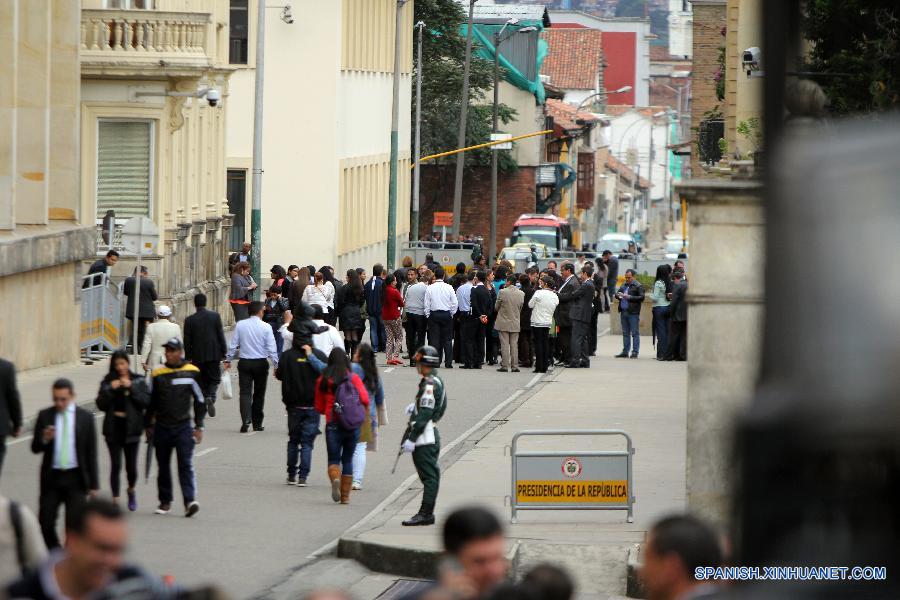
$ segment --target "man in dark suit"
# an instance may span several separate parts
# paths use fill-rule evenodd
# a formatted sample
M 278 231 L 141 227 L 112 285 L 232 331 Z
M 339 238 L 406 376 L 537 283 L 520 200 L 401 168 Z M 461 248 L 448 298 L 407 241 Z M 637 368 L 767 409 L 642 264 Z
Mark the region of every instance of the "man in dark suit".
M 486 327 L 493 309 L 494 303 L 491 297 L 490 290 L 486 287 L 487 275 L 485 271 L 477 271 L 474 279 L 470 298 L 471 312 L 467 319 L 467 332 L 465 338 L 466 347 L 464 348 L 465 356 L 469 368 L 480 369 L 485 358 L 484 351 L 485 347 L 484 343 Z
M 5 439 L 7 435 L 18 437 L 22 427 L 22 412 L 19 393 L 17 387 L 15 366 L 10 362 L 0 358 L 0 472 L 1 474 L 5 452 Z
M 83 285 L 83 289 L 93 285 L 99 285 L 102 281 L 102 276 L 118 262 L 120 254 L 115 250 L 109 250 L 104 257 L 94 262 L 89 269 L 87 275 L 96 275 L 89 279 L 85 279 Z
M 383 265 L 376 263 L 373 267 L 373 275 L 371 279 L 365 283 L 364 293 L 370 328 L 370 337 L 373 350 L 376 352 L 384 351 L 386 342 L 386 333 L 382 318 L 382 292 L 383 281 L 386 276 Z
M 74 387 L 69 379 L 59 378 L 52 385 L 53 406 L 40 411 L 35 426 L 32 442 L 32 451 L 36 454 L 43 454 L 40 477 L 39 521 L 47 547 L 51 549 L 61 546 L 56 531 L 56 522 L 60 505 L 65 504 L 67 515 L 84 502 L 88 495 L 94 495 L 99 490 L 97 446 L 94 418 L 89 411 L 76 406 Z
M 555 316 L 556 324 L 559 328 L 557 339 L 560 345 L 561 357 L 557 364 L 562 365 L 570 363 L 572 359 L 572 321 L 570 313 L 574 294 L 580 285 L 579 279 L 574 275 L 574 267 L 572 263 L 566 262 L 561 266 L 562 282 L 558 290 L 559 300 Z
M 673 274 L 674 286 L 670 306 L 670 325 L 669 346 L 665 360 L 672 360 L 685 361 L 687 353 L 686 345 L 687 337 L 687 311 L 686 296 L 688 284 L 684 277 L 684 271 L 676 270 Z
M 204 396 L 208 415 L 214 418 L 216 413 L 215 407 L 217 388 L 221 381 L 221 370 L 220 363 L 224 360 L 227 349 L 227 345 L 220 315 L 214 311 L 207 310 L 207 296 L 201 293 L 194 296 L 196 312 L 186 318 L 184 325 L 184 345 L 185 359 L 195 365 L 200 370 L 200 386 Z
M 571 357 L 566 366 L 577 368 L 590 368 L 589 358 L 590 354 L 590 341 L 589 330 L 594 312 L 593 307 L 596 291 L 592 278 L 593 270 L 589 262 L 581 270 L 579 276 L 580 284 L 571 295 L 570 317 L 572 322 Z
M 602 252 L 602 258 L 606 264 L 608 269 L 607 276 L 607 282 L 608 306 L 612 304 L 615 300 L 614 296 L 617 286 L 619 267 L 619 262 L 617 257 L 609 250 L 607 249 Z
M 150 278 L 147 268 L 142 266 L 140 275 L 138 317 L 138 348 L 142 348 L 146 326 L 156 318 L 156 309 L 154 304 L 158 296 L 153 282 Z M 129 321 L 128 330 L 130 340 L 133 345 L 133 332 L 134 302 L 136 297 L 135 290 L 136 286 L 135 279 L 136 274 L 126 279 L 123 286 L 123 294 L 127 297 L 126 312 L 126 317 Z

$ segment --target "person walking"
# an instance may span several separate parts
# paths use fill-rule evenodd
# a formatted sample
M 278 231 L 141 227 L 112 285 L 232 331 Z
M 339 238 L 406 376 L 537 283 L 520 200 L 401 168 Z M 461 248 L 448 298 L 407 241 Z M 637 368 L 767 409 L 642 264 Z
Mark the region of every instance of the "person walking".
M 253 292 L 259 285 L 253 280 L 250 274 L 250 266 L 248 262 L 242 261 L 235 264 L 232 271 L 230 292 L 229 297 L 229 302 L 233 310 L 235 323 L 242 321 L 249 317 L 248 308 L 251 301 L 251 296 Z
M 619 302 L 619 311 L 623 334 L 623 350 L 615 358 L 638 358 L 640 347 L 640 313 L 645 294 L 642 286 L 636 278 L 636 272 L 632 269 L 627 269 L 625 275 L 625 283 L 615 292 L 615 297 Z
M 240 433 L 247 433 L 252 422 L 254 431 L 264 431 L 263 425 L 265 396 L 269 367 L 267 359 L 271 360 L 273 366 L 277 368 L 279 360 L 272 328 L 261 320 L 263 312 L 263 302 L 254 301 L 249 304 L 249 318 L 238 323 L 235 327 L 224 365 L 225 371 L 229 369 L 237 350 L 240 349 L 240 360 L 238 365 L 241 425 Z
M 405 526 L 427 526 L 435 523 L 434 513 L 440 480 L 440 468 L 438 462 L 440 451 L 440 435 L 436 425 L 444 415 L 447 407 L 447 398 L 444 383 L 436 371 L 441 363 L 441 356 L 437 349 L 430 346 L 425 346 L 416 352 L 416 369 L 421 376 L 415 401 L 407 407 L 409 422 L 401 444 L 401 452 L 411 453 L 418 476 L 424 488 L 420 508 L 416 515 L 401 523 Z
M 501 365 L 498 372 L 519 372 L 519 346 L 518 341 L 520 329 L 520 319 L 525 295 L 523 291 L 517 288 L 515 275 L 509 275 L 504 286 L 499 293 L 495 306 L 497 313 L 495 328 L 499 332 L 501 356 Z
M 155 514 L 165 515 L 169 513 L 174 496 L 170 467 L 172 452 L 176 454 L 179 481 L 185 509 L 185 517 L 191 517 L 199 511 L 193 457 L 195 446 L 202 442 L 206 408 L 200 386 L 199 368 L 184 361 L 182 341 L 174 337 L 165 344 L 165 364 L 152 372 L 150 403 L 145 414 L 146 439 L 153 441 L 157 463 L 157 483 L 159 504 Z
M 129 322 L 128 328 L 129 342 L 133 348 L 142 348 L 147 325 L 154 320 L 156 313 L 154 304 L 158 297 L 154 283 L 149 277 L 149 272 L 147 268 L 142 266 L 139 278 L 136 278 L 137 268 L 131 277 L 126 278 L 123 284 L 123 294 L 127 297 L 125 313 L 126 318 Z M 134 316 L 134 301 L 139 298 L 138 311 L 138 338 L 136 344 L 133 338 L 134 326 L 133 320 Z M 134 293 L 137 286 L 138 292 Z M 139 279 L 139 284 L 135 282 Z
M 370 339 L 372 347 L 375 352 L 384 352 L 386 343 L 386 334 L 383 322 L 381 317 L 382 313 L 382 307 L 381 303 L 383 295 L 382 292 L 384 273 L 384 266 L 376 263 L 373 267 L 373 275 L 370 281 L 366 282 L 364 291 L 366 307 L 368 316 L 370 333 Z
M 142 364 L 145 371 L 151 371 L 165 362 L 163 345 L 171 338 L 183 339 L 180 325 L 171 320 L 172 312 L 170 307 L 164 304 L 157 307 L 157 320 L 147 327 L 141 350 Z
M 418 272 L 414 269 L 410 268 L 407 272 L 408 283 L 405 289 L 404 303 L 405 307 L 407 337 L 406 342 L 409 356 L 410 366 L 414 366 L 414 354 L 416 349 L 424 345 L 426 336 L 427 322 L 424 309 L 424 300 L 428 285 L 418 280 Z
M 325 276 L 320 270 L 314 273 L 314 283 L 306 287 L 303 300 L 308 304 L 312 306 L 321 306 L 325 317 L 324 321 L 328 322 L 330 318 L 329 313 L 334 310 L 334 298 L 335 292 L 333 284 L 329 281 L 325 281 Z
M 16 381 L 16 370 L 14 364 L 4 359 L 0 359 L 0 473 L 1 475 L 6 449 L 6 436 L 17 438 L 21 433 L 23 424 L 22 407 Z
M 282 355 L 279 363 L 275 370 L 275 377 L 281 381 L 282 400 L 287 412 L 288 439 L 287 444 L 287 473 L 286 484 L 306 487 L 312 464 L 312 456 L 316 437 L 320 434 L 320 415 L 315 409 L 315 388 L 318 375 L 317 370 L 310 361 L 312 354 L 293 343 L 290 348 Z
M 656 348 L 656 360 L 665 360 L 668 350 L 669 310 L 670 303 L 669 294 L 674 290 L 669 275 L 671 267 L 664 263 L 657 268 L 655 281 L 651 292 L 652 306 L 652 326 Z
M 435 347 L 443 358 L 445 367 L 452 370 L 453 348 L 453 315 L 457 312 L 458 304 L 456 293 L 450 285 L 444 282 L 444 269 L 438 265 L 434 271 L 434 282 L 426 289 L 424 304 L 425 315 L 428 320 L 428 342 L 430 346 Z
M 208 416 L 215 417 L 216 409 L 217 390 L 222 377 L 221 364 L 225 357 L 227 346 L 221 318 L 218 312 L 207 309 L 207 295 L 200 293 L 194 296 L 195 313 L 187 317 L 184 324 L 184 343 L 185 359 L 198 368 L 200 373 L 200 386 L 205 400 Z
M 562 265 L 561 270 L 563 281 L 558 290 L 559 303 L 555 317 L 558 328 L 558 339 L 560 354 L 559 365 L 565 365 L 570 363 L 572 359 L 572 330 L 573 326 L 570 311 L 571 305 L 575 293 L 581 282 L 575 275 L 572 263 L 567 262 Z
M 672 360 L 683 361 L 687 360 L 687 311 L 686 296 L 688 285 L 683 271 L 677 270 L 673 273 L 674 284 L 670 306 L 670 330 L 666 360 Z
M 52 385 L 52 406 L 39 412 L 35 423 L 31 446 L 33 454 L 43 454 L 40 473 L 39 514 L 38 518 L 47 548 L 52 550 L 61 546 L 55 529 L 59 508 L 64 503 L 67 515 L 86 500 L 87 496 L 96 494 L 99 489 L 97 442 L 94 417 L 90 412 L 76 405 L 74 385 L 69 379 L 59 378 Z
M 326 439 L 328 459 L 328 476 L 331 483 L 331 496 L 334 502 L 349 504 L 353 475 L 353 457 L 360 434 L 360 426 L 368 415 L 369 397 L 368 392 L 361 378 L 352 371 L 347 355 L 340 349 L 334 348 L 329 356 L 328 362 L 317 381 L 315 395 L 315 408 L 326 420 Z M 355 427 L 346 425 L 345 420 L 361 406 L 365 411 L 361 420 Z M 311 354 L 308 347 L 307 354 Z
M 355 269 L 349 269 L 346 274 L 346 283 L 338 293 L 335 304 L 339 319 L 338 323 L 344 337 L 344 347 L 347 354 L 353 355 L 361 339 L 360 331 L 365 329 L 365 322 L 362 316 L 365 304 L 365 299 L 363 287 L 360 277 Z
M 553 288 L 555 283 L 553 277 L 545 274 L 539 280 L 539 289 L 535 291 L 528 304 L 532 310 L 531 317 L 531 325 L 534 344 L 535 362 L 535 373 L 546 373 L 552 362 L 552 355 L 549 343 L 550 328 L 553 324 L 553 316 L 559 303 L 559 299 Z
M 120 495 L 120 475 L 122 468 L 122 458 L 124 453 L 124 463 L 127 479 L 127 504 L 129 511 L 134 511 L 138 508 L 135 488 L 138 478 L 138 453 L 142 434 L 144 430 L 144 413 L 149 405 L 150 395 L 145 378 L 131 371 L 129 357 L 123 350 L 117 350 L 111 355 L 109 371 L 101 383 L 96 401 L 97 408 L 105 414 L 102 426 L 102 432 L 106 442 L 110 457 L 110 486 L 113 502 L 118 503 Z
M 401 309 L 404 305 L 403 299 L 395 284 L 394 274 L 387 274 L 382 287 L 382 318 L 387 336 L 386 347 L 386 357 L 388 365 L 402 365 L 403 363 L 400 358 L 402 345 L 403 333 L 401 317 Z
M 573 368 L 590 368 L 590 346 L 589 333 L 594 311 L 594 302 L 596 294 L 596 289 L 593 282 L 593 269 L 590 263 L 586 263 L 579 272 L 580 284 L 573 293 L 569 312 L 572 323 L 571 354 L 570 362 L 566 366 Z

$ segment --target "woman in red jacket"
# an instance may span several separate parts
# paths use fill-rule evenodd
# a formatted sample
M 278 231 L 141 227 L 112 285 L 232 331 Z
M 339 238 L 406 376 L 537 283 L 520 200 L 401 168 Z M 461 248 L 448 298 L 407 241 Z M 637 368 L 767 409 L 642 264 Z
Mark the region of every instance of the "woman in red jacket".
M 359 376 L 352 372 L 347 354 L 343 348 L 334 348 L 329 357 L 328 364 L 317 381 L 315 392 L 315 408 L 321 414 L 325 415 L 326 425 L 325 433 L 328 459 L 328 476 L 332 486 L 332 500 L 348 505 L 352 482 L 352 459 L 360 433 L 359 428 L 351 430 L 345 429 L 335 417 L 333 410 L 335 395 L 341 383 L 348 378 L 357 391 L 360 401 L 368 410 L 369 396 L 365 386 Z
M 384 324 L 387 339 L 386 346 L 387 365 L 402 365 L 400 358 L 403 330 L 400 309 L 405 305 L 400 291 L 396 288 L 394 275 L 388 274 L 382 287 L 382 320 Z

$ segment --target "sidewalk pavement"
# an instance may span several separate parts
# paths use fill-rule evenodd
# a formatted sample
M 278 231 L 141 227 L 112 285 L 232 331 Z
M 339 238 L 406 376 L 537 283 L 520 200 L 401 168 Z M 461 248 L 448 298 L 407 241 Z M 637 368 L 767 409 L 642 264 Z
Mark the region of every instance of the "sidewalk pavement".
M 39 411 L 51 405 L 51 387 L 56 378 L 68 378 L 73 382 L 78 404 L 89 408 L 93 407 L 101 381 L 108 371 L 108 359 L 102 358 L 91 364 L 71 363 L 36 369 L 17 373 L 17 384 L 20 394 L 23 412 L 23 435 L 29 434 Z
M 643 354 L 638 360 L 612 358 L 621 348 L 621 337 L 601 336 L 591 369 L 559 369 L 545 377 L 530 396 L 484 437 L 466 445 L 469 449 L 443 472 L 436 514 L 437 527 L 407 528 L 400 523 L 417 512 L 421 498 L 419 481 L 410 486 L 417 493 L 398 496 L 398 500 L 348 531 L 338 544 L 340 558 L 352 558 L 375 570 L 384 570 L 384 564 L 402 565 L 400 576 L 432 577 L 440 550 L 440 524 L 454 508 L 475 503 L 491 507 L 507 524 L 513 568 L 517 578 L 538 562 L 548 560 L 564 564 L 578 581 L 581 598 L 608 598 L 626 594 L 627 562 L 637 560 L 637 549 L 651 523 L 661 515 L 685 509 L 686 364 L 655 361 L 650 338 L 642 338 Z M 511 492 L 511 460 L 506 450 L 516 432 L 531 429 L 624 429 L 632 438 L 635 449 L 633 464 L 634 523 L 627 524 L 625 511 L 519 511 L 516 525 L 511 525 L 508 498 Z M 519 450 L 624 450 L 622 437 L 602 438 L 524 438 Z M 451 400 L 445 419 L 453 419 L 452 389 L 447 391 Z

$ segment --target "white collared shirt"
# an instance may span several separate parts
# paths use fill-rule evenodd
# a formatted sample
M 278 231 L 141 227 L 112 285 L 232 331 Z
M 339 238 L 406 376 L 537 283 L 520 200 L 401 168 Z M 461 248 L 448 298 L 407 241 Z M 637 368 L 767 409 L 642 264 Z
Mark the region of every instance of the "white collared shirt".
M 328 325 L 322 320 L 313 319 L 314 323 L 319 326 L 327 326 L 329 331 L 322 333 L 312 335 L 313 348 L 320 350 L 328 356 L 334 347 L 343 347 L 344 342 L 343 339 L 335 327 Z
M 62 413 L 57 412 L 55 416 L 54 452 L 53 465 L 53 469 L 62 469 L 61 460 L 62 456 L 64 420 L 67 428 L 67 441 L 68 463 L 64 468 L 69 469 L 78 468 L 75 439 L 75 412 L 76 406 L 73 401 Z
M 458 306 L 458 300 L 455 292 L 450 285 L 442 281 L 436 281 L 428 286 L 425 294 L 424 309 L 426 317 L 430 317 L 431 312 L 440 311 L 447 311 L 452 315 L 456 313 Z
M 231 361 L 234 357 L 238 348 L 240 348 L 240 356 L 244 359 L 261 359 L 270 358 L 274 367 L 278 365 L 278 356 L 272 327 L 257 316 L 251 316 L 250 318 L 239 321 L 235 327 L 228 352 L 226 356 L 226 361 Z

